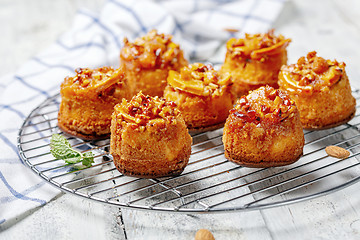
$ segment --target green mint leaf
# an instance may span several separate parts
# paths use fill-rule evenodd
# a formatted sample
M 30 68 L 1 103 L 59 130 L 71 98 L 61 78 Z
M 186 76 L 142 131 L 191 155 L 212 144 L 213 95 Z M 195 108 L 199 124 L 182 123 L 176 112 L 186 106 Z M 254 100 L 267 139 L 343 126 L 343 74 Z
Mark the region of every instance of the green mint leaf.
M 58 134 L 53 134 L 50 141 L 50 151 L 52 154 L 56 159 L 64 159 L 76 157 L 81 157 L 81 153 L 72 149 L 70 144 L 67 139 L 63 136 Z
M 53 134 L 50 141 L 50 151 L 53 156 L 57 159 L 61 159 L 65 161 L 66 163 L 70 164 L 74 164 L 80 162 L 84 165 L 84 166 L 89 167 L 94 163 L 94 154 L 91 152 L 87 152 L 83 154 L 81 152 L 74 150 L 69 142 L 64 136 L 57 134 Z
M 93 164 L 91 163 L 94 163 L 94 154 L 91 152 L 85 152 L 83 155 L 82 164 L 85 166 L 89 167 Z
M 80 162 L 81 162 L 82 158 L 81 156 L 79 156 L 75 157 L 67 158 L 63 159 L 66 163 L 70 164 L 74 164 Z

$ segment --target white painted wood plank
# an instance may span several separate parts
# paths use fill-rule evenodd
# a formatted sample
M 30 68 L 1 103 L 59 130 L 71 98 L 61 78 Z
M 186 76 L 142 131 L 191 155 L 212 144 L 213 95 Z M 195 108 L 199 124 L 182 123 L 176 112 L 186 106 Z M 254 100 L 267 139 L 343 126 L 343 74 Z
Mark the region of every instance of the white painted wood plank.
M 105 206 L 101 204 L 74 196 L 70 194 L 63 194 L 41 208 L 35 209 L 33 213 L 22 220 L 19 220 L 15 225 L 11 226 L 7 229 L 3 229 L 0 235 L 0 239 L 125 239 L 124 235 L 117 221 L 118 209 L 113 207 Z
M 194 215 L 184 214 L 171 214 L 151 212 L 127 210 L 123 210 L 123 212 L 127 234 L 130 239 L 147 239 L 172 240 L 193 239 L 197 230 L 204 228 L 210 230 L 217 240 L 225 239 L 272 239 L 271 234 L 267 228 L 259 212 L 237 212 L 217 214 L 198 214 Z

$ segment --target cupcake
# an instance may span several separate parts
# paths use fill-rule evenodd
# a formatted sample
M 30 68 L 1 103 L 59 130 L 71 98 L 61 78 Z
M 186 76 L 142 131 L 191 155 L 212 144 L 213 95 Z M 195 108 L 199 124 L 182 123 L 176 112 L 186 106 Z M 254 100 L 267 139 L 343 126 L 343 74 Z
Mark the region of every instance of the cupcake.
M 308 53 L 306 57 L 301 57 L 296 64 L 292 64 L 287 66 L 283 66 L 279 74 L 279 82 L 280 89 L 286 90 L 290 96 L 295 102 L 299 110 L 302 124 L 305 129 L 312 129 L 312 130 L 329 128 L 337 126 L 347 122 L 354 116 L 356 108 L 356 101 L 352 94 L 348 78 L 345 69 L 345 63 L 336 61 L 326 60 L 324 58 L 316 56 L 316 51 Z
M 146 35 L 140 38 L 137 38 L 133 43 L 129 42 L 127 38 L 124 39 L 124 46 L 121 50 L 120 57 L 120 65 L 123 67 L 130 86 L 134 95 L 141 91 L 146 95 L 155 96 L 162 96 L 166 83 L 169 70 L 178 70 L 182 67 L 188 64 L 183 55 L 183 53 L 178 44 L 172 42 L 172 35 L 158 34 L 156 30 L 152 30 Z
M 181 69 L 180 72 L 170 71 L 169 75 L 167 80 L 168 84 L 165 89 L 164 94 L 164 98 L 168 100 L 176 103 L 190 131 L 200 131 L 213 129 L 221 127 L 225 123 L 229 110 L 233 107 L 234 99 L 234 95 L 231 91 L 232 87 L 232 81 L 230 75 L 225 75 L 219 76 L 212 66 L 199 63 L 195 63 Z
M 303 152 L 304 140 L 304 136 L 300 119 L 299 113 L 294 102 L 284 91 L 279 90 L 266 86 L 250 92 L 247 96 L 241 97 L 238 101 L 236 106 L 231 110 L 224 127 L 223 141 L 225 150 L 225 157 L 229 160 L 240 165 L 248 167 L 272 167 L 290 164 L 298 160 L 301 156 Z
M 281 35 L 278 36 L 274 35 L 274 29 L 264 34 L 245 34 L 244 38 L 237 39 L 233 38 L 227 42 L 227 51 L 224 63 L 219 73 L 231 73 L 234 83 L 234 89 L 238 97 L 243 95 L 247 95 L 248 91 L 256 89 L 261 86 L 268 85 L 277 88 L 278 73 L 282 65 L 287 64 L 287 53 L 286 48 L 291 40 Z
M 115 105 L 112 117 L 111 129 L 110 150 L 115 165 L 118 170 L 125 175 L 146 178 L 151 178 L 178 175 L 183 171 L 188 162 L 191 151 L 192 138 L 189 134 L 184 121 L 179 110 L 176 108 L 176 104 L 157 97 L 146 96 L 140 92 L 129 101 L 124 99 L 122 103 Z
M 102 67 L 97 69 L 81 68 L 76 70 L 76 76 L 72 77 L 67 77 L 61 85 L 60 91 L 61 95 L 61 101 L 58 116 L 58 127 L 65 132 L 80 138 L 88 140 L 101 139 L 109 137 L 110 133 L 111 117 L 113 111 L 113 107 L 124 98 L 129 98 L 130 94 L 124 75 L 120 69 L 115 70 L 110 67 Z

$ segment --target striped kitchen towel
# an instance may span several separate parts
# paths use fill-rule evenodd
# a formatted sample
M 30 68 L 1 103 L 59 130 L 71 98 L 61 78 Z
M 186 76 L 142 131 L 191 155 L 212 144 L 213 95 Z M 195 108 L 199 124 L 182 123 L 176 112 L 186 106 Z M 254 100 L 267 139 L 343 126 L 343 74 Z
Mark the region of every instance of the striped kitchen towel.
M 252 33 L 268 31 L 284 5 L 284 1 L 280 0 L 146 0 L 108 0 L 101 11 L 97 13 L 82 10 L 78 11 L 72 27 L 50 47 L 26 63 L 13 75 L 5 76 L 0 79 L 0 190 L 0 228 L 9 226 L 35 208 L 45 204 L 60 192 L 30 171 L 20 159 L 17 147 L 17 137 L 19 128 L 28 114 L 36 107 L 47 98 L 59 92 L 60 84 L 67 75 L 74 75 L 74 69 L 81 67 L 88 67 L 93 68 L 108 65 L 116 67 L 119 63 L 119 52 L 122 45 L 122 41 L 125 36 L 132 40 L 137 37 L 145 34 L 152 29 L 156 29 L 160 32 L 172 34 L 175 42 L 179 43 L 190 61 L 223 61 L 225 50 L 224 43 L 231 37 L 236 37 L 246 32 Z

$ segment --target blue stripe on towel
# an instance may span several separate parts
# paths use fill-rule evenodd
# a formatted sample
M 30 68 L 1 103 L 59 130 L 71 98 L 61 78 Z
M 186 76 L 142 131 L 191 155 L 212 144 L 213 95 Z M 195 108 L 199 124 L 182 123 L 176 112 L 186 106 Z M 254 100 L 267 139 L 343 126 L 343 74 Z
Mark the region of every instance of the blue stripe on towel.
M 150 26 L 149 27 L 150 30 L 155 29 L 157 29 L 159 25 L 161 25 L 169 15 L 167 14 L 165 15 L 158 20 L 157 22 Z M 134 36 L 135 38 L 141 36 L 142 32 L 143 31 L 139 32 L 138 32 L 134 34 Z
M 1 105 L 0 103 L 0 109 L 1 107 L 0 112 L 2 109 L 6 109 L 15 113 L 21 118 L 25 118 L 25 115 L 23 113 L 18 110 L 14 109 L 12 106 L 8 105 Z
M 45 91 L 43 91 L 43 90 L 31 85 L 25 81 L 26 80 L 21 77 L 16 75 L 15 74 L 14 78 L 22 83 L 26 86 L 29 87 L 29 88 L 39 92 L 40 93 L 46 96 L 46 97 L 50 97 L 50 95 Z
M 112 31 L 102 23 L 101 22 L 98 18 L 94 18 L 96 17 L 90 15 L 90 14 L 83 11 L 79 11 L 78 13 L 88 17 L 94 20 L 95 23 L 100 27 L 107 32 L 113 37 L 118 48 L 120 49 L 121 45 L 121 44 L 118 40 L 118 39 L 114 33 L 113 31 Z
M 147 33 L 148 31 L 148 30 L 143 23 L 138 15 L 130 8 L 126 6 L 119 2 L 113 0 L 109 0 L 109 2 L 113 3 L 116 7 L 117 6 L 130 13 L 134 18 L 139 25 L 143 33 Z
M 58 64 L 50 64 L 45 62 L 37 57 L 33 57 L 35 58 L 32 58 L 32 60 L 40 64 L 50 68 L 63 68 L 68 70 L 73 71 L 73 67 L 67 66 L 68 65 Z
M 20 194 L 25 196 L 26 195 L 35 191 L 41 187 L 46 183 L 45 181 L 41 181 L 41 182 L 21 192 Z M 19 198 L 13 196 L 8 196 L 4 197 L 1 197 L 0 200 L 0 204 L 8 203 L 14 201 Z
M 82 49 L 84 48 L 85 50 L 91 47 L 97 47 L 102 49 L 105 50 L 105 46 L 102 44 L 96 43 L 92 41 L 93 42 L 90 42 L 73 46 L 68 46 L 63 43 L 59 40 L 57 40 L 56 43 L 57 44 L 63 48 L 69 51 L 78 50 L 78 49 Z
M 46 201 L 41 199 L 28 197 L 27 196 L 20 193 L 15 190 L 9 185 L 1 171 L 0 172 L 0 180 L 2 180 L 2 181 L 13 196 L 19 199 L 28 201 L 32 201 L 40 203 L 40 205 L 44 205 L 46 202 Z
M 29 97 L 25 99 L 19 100 L 21 101 L 16 101 L 11 103 L 12 106 L 19 105 L 26 103 L 27 103 L 32 100 L 40 96 L 38 95 L 40 94 L 34 94 Z M 47 90 L 46 92 L 49 92 L 53 90 L 61 88 L 60 87 L 60 83 L 58 84 L 56 84 Z M 2 104 L 0 104 L 0 108 L 8 108 L 6 107 L 11 105 Z M 35 76 L 44 72 L 46 71 L 41 71 L 43 72 L 36 73 L 30 76 Z M 25 115 L 22 116 L 18 115 L 22 118 L 25 118 Z M 20 77 L 23 79 L 26 77 Z
M 1 133 L 0 134 L 0 139 L 4 141 L 3 142 L 11 148 L 19 158 L 20 160 L 20 154 L 19 156 L 18 150 L 15 144 L 14 144 L 6 137 Z
M 261 22 L 267 23 L 271 23 L 270 21 L 264 18 L 258 17 L 259 16 L 254 16 L 250 14 L 243 14 L 235 13 L 228 11 L 220 9 L 212 9 L 210 13 L 209 11 L 209 19 L 210 19 L 213 13 L 220 13 L 225 15 L 229 15 L 234 17 L 246 19 L 252 19 Z

